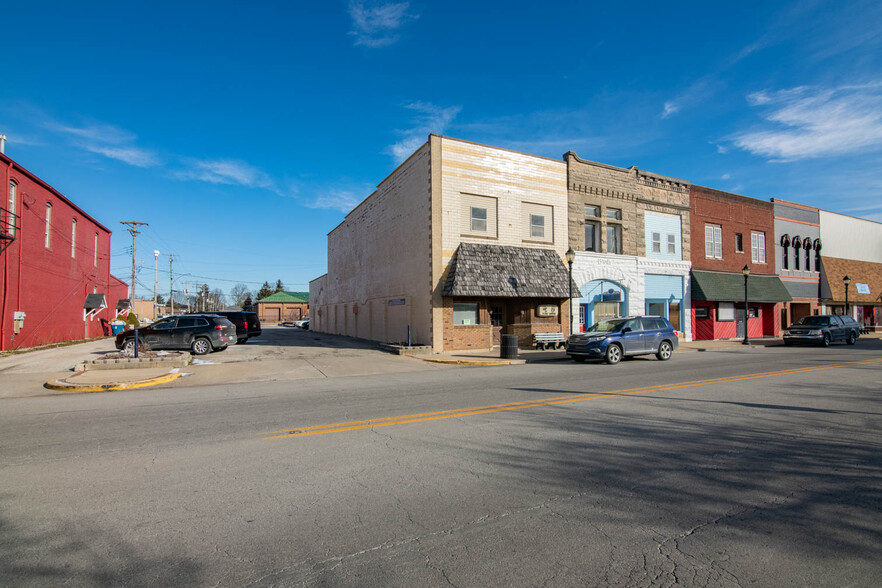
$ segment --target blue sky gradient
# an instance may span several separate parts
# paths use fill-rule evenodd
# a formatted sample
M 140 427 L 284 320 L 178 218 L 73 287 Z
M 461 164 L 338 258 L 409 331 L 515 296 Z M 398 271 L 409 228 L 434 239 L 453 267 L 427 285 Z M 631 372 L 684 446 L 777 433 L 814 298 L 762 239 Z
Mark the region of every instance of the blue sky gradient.
M 150 222 L 138 239 L 138 294 L 152 293 L 154 249 L 175 254 L 175 276 L 226 290 L 239 281 L 256 290 L 264 281 L 282 280 L 288 290 L 308 290 L 308 282 L 326 271 L 326 234 L 432 132 L 555 158 L 571 149 L 586 159 L 627 167 L 631 165 L 757 198 L 782 198 L 882 222 L 882 2 L 684 2 L 680 3 L 510 2 L 504 4 L 475 2 L 265 2 L 252 6 L 234 2 L 54 3 L 36 1 L 5 6 L 0 132 L 8 136 L 7 154 L 54 186 L 114 232 L 111 271 L 129 281 L 131 240 L 119 220 Z M 168 261 L 162 257 L 158 282 L 167 289 Z

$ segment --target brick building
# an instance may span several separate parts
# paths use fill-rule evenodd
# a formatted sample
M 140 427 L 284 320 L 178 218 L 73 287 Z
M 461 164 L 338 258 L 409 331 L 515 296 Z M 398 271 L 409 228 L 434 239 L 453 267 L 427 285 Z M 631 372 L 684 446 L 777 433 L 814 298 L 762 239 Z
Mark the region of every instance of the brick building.
M 257 301 L 256 308 L 259 318 L 262 322 L 273 323 L 284 321 L 290 322 L 309 317 L 309 292 L 293 292 L 281 291 Z
M 774 249 L 776 271 L 785 287 L 792 298 L 791 302 L 783 302 L 780 311 L 780 326 L 784 328 L 804 316 L 820 314 L 820 253 L 822 246 L 820 235 L 820 223 L 819 210 L 813 207 L 772 198 L 774 213 Z
M 689 183 L 683 180 L 651 173 L 633 166 L 627 169 L 581 159 L 573 151 L 563 155 L 567 165 L 569 246 L 577 253 L 573 265 L 573 279 L 578 288 L 578 297 L 574 301 L 574 330 L 581 330 L 602 319 L 617 316 L 647 314 L 665 316 L 687 340 L 691 339 L 689 282 L 690 260 L 690 228 Z
M 127 286 L 109 274 L 111 232 L 51 186 L 4 154 L 0 153 L 6 196 L 0 206 L 0 331 L 0 351 L 65 341 L 96 337 L 105 334 L 104 321 L 110 320 L 118 299 L 127 297 Z
M 518 335 L 520 345 L 529 345 L 534 332 L 568 332 L 569 318 L 566 302 L 569 287 L 564 256 L 568 246 L 566 168 L 563 162 L 431 134 L 426 142 L 392 173 L 328 235 L 328 273 L 310 282 L 311 329 L 388 342 L 426 345 L 437 351 L 475 348 L 488 349 L 498 343 L 503 333 Z
M 774 208 L 773 203 L 694 185 L 690 189 L 690 204 L 692 234 L 705 237 L 692 240 L 692 308 L 693 336 L 696 340 L 743 338 L 746 319 L 748 337 L 775 336 L 780 332 L 780 310 L 783 304 L 793 299 L 777 275 L 775 260 L 771 256 L 775 250 L 770 241 L 775 237 Z M 745 320 L 745 289 L 743 270 L 749 268 L 747 280 L 747 296 L 748 316 Z

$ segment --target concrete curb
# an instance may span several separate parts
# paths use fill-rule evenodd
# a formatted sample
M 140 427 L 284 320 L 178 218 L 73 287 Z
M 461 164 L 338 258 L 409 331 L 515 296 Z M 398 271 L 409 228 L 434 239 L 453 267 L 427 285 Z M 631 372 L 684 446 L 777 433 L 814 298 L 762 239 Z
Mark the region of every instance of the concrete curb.
M 527 363 L 526 360 L 465 360 L 445 359 L 429 358 L 409 354 L 405 356 L 425 362 L 451 365 L 470 366 L 491 366 L 514 365 L 521 365 Z
M 133 389 L 147 387 L 169 382 L 181 377 L 182 373 L 178 368 L 166 374 L 132 382 L 100 384 L 82 384 L 72 383 L 66 380 L 55 380 L 45 383 L 44 387 L 51 390 L 69 392 L 100 392 Z

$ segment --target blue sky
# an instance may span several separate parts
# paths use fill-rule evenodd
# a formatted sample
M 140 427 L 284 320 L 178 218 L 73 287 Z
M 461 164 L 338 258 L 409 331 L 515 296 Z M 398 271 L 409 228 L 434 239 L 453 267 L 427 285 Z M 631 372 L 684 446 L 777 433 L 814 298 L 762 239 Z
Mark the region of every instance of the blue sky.
M 281 279 L 288 290 L 303 290 L 326 269 L 326 233 L 432 132 L 555 158 L 572 149 L 584 158 L 621 166 L 634 166 L 758 198 L 783 198 L 882 222 L 882 2 L 554 2 L 260 2 L 115 2 L 51 3 L 35 1 L 4 6 L 0 132 L 8 136 L 7 154 L 61 191 L 114 232 L 111 269 L 119 278 L 129 281 L 131 239 L 118 221 L 150 222 L 138 239 L 139 295 L 153 290 L 153 249 L 176 254 L 175 275 L 227 290 L 239 281 L 256 290 L 262 282 Z M 167 284 L 168 257 L 161 257 L 159 282 Z

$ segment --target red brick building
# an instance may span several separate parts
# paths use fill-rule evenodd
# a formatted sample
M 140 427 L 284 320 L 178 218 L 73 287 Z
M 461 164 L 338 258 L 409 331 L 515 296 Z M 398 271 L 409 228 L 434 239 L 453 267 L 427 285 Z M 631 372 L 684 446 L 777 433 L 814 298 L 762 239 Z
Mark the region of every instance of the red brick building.
M 65 341 L 96 337 L 105 333 L 101 319 L 110 320 L 119 298 L 127 298 L 127 286 L 109 274 L 111 232 L 51 186 L 0 152 L 5 195 L 0 202 L 0 328 L 0 351 Z M 109 309 L 100 309 L 105 303 Z
M 692 277 L 691 281 L 693 334 L 695 340 L 743 338 L 745 325 L 745 277 L 742 269 L 748 267 L 747 286 L 747 333 L 749 337 L 774 336 L 780 332 L 779 305 L 792 299 L 776 274 L 774 239 L 774 208 L 772 203 L 700 186 L 692 185 L 690 189 L 690 208 Z

